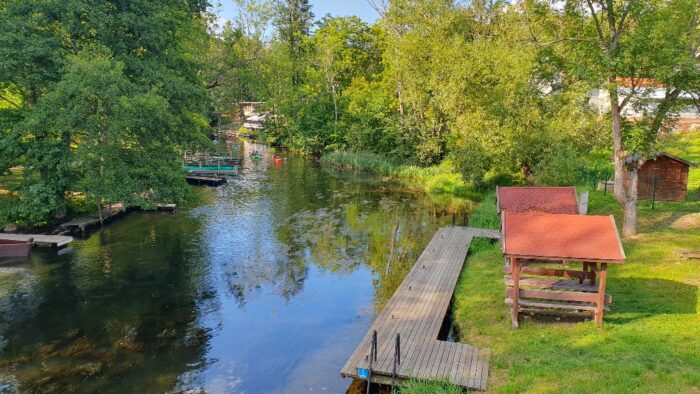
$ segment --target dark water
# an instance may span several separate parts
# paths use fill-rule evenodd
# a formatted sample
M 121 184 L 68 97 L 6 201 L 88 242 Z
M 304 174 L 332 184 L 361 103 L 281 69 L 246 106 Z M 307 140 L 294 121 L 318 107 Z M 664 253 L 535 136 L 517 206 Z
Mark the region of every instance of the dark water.
M 245 167 L 225 188 L 193 190 L 200 201 L 173 214 L 133 214 L 84 240 L 75 241 L 71 252 L 58 256 L 47 251 L 36 251 L 28 262 L 0 263 L 0 392 L 113 392 L 126 393 L 197 392 L 220 393 L 316 392 L 345 393 L 353 382 L 340 380 L 338 372 L 384 303 L 389 298 L 438 227 L 451 223 L 451 203 L 410 192 L 376 177 L 341 172 L 295 157 L 276 167 L 269 156 L 257 164 L 246 160 Z

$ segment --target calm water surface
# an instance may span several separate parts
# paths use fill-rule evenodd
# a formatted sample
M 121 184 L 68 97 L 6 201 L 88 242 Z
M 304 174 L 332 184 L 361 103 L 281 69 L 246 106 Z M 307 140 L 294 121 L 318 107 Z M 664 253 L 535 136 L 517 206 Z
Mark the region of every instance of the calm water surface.
M 373 176 L 340 172 L 293 156 L 277 167 L 268 155 L 259 164 L 246 160 L 243 170 L 224 187 L 217 189 L 194 189 L 198 202 L 173 214 L 133 214 L 84 240 L 75 241 L 70 252 L 59 256 L 39 249 L 28 261 L 0 263 L 0 392 L 129 392 L 286 393 L 318 392 L 341 393 L 355 390 L 351 380 L 342 380 L 337 373 L 438 227 L 452 221 L 447 203 L 409 192 Z

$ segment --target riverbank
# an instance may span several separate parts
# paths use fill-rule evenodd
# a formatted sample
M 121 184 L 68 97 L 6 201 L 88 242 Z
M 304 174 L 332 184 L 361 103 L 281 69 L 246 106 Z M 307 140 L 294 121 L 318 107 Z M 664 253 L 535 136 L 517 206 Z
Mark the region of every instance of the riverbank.
M 593 387 L 605 387 L 606 391 L 625 392 L 640 390 L 655 392 L 686 392 L 699 389 L 700 381 L 700 345 L 691 333 L 700 332 L 698 289 L 700 285 L 700 265 L 695 261 L 682 259 L 672 250 L 697 248 L 700 243 L 700 228 L 684 229 L 666 224 L 675 215 L 686 215 L 685 210 L 694 207 L 696 213 L 700 207 L 691 202 L 681 210 L 681 204 L 658 204 L 655 213 L 644 207 L 640 208 L 641 230 L 639 235 L 624 241 L 627 263 L 609 271 L 608 290 L 614 301 L 601 329 L 596 329 L 591 321 L 575 322 L 527 319 L 518 331 L 511 330 L 508 308 L 503 304 L 502 264 L 504 259 L 497 245 L 474 252 L 461 275 L 455 294 L 455 320 L 463 341 L 492 349 L 492 366 L 489 389 L 496 392 L 587 392 Z M 591 202 L 591 214 L 618 214 L 617 210 L 610 210 L 612 197 L 595 192 Z
M 464 181 L 464 177 L 454 168 L 448 160 L 437 166 L 423 167 L 396 163 L 382 155 L 372 153 L 358 152 L 337 151 L 324 155 L 321 159 L 321 163 L 337 166 L 349 170 L 372 173 L 398 181 L 408 187 L 422 190 L 430 194 L 446 194 L 458 197 L 472 199 L 481 199 L 484 194 L 473 189 Z
M 471 245 L 470 254 L 455 291 L 454 321 L 459 330 L 461 341 L 491 349 L 491 372 L 488 384 L 489 392 L 589 392 L 597 387 L 609 392 L 692 392 L 700 389 L 700 343 L 693 337 L 700 329 L 700 264 L 693 260 L 685 260 L 673 250 L 697 249 L 700 244 L 700 170 L 691 170 L 688 184 L 688 202 L 657 202 L 653 208 L 649 201 L 639 203 L 639 235 L 623 240 L 628 262 L 609 271 L 608 292 L 614 297 L 610 313 L 606 313 L 603 327 L 597 330 L 591 321 L 564 321 L 557 319 L 527 318 L 517 332 L 511 329 L 509 308 L 503 303 L 503 258 L 499 246 L 486 243 Z M 695 162 L 700 162 L 700 135 L 696 133 L 682 133 L 663 140 L 663 150 Z M 591 191 L 589 213 L 599 215 L 614 215 L 618 226 L 622 224 L 622 211 L 610 193 Z M 469 225 L 483 227 L 498 226 L 499 221 L 493 196 L 488 196 L 475 208 Z M 401 392 L 407 394 L 428 392 L 453 393 L 456 388 L 433 382 L 419 383 L 413 382 Z

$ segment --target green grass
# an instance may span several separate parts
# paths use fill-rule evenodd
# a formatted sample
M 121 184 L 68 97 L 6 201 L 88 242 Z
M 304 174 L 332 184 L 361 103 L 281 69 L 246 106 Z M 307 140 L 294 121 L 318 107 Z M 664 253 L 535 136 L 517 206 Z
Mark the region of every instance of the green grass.
M 661 140 L 661 149 L 671 154 L 700 165 L 700 132 L 685 132 L 679 133 L 666 137 Z M 688 182 L 688 190 L 689 200 L 700 200 L 700 169 L 696 168 L 690 171 Z
M 461 174 L 456 171 L 448 160 L 437 166 L 424 167 L 400 164 L 382 155 L 364 152 L 337 151 L 324 155 L 321 160 L 323 163 L 357 171 L 367 172 L 394 179 L 411 188 L 421 189 L 430 194 L 443 194 L 472 199 L 480 199 L 481 195 L 466 184 Z
M 698 287 L 700 283 L 700 263 L 680 260 L 670 250 L 700 244 L 700 235 L 671 231 L 645 234 L 624 244 L 629 261 L 626 265 L 611 267 L 607 289 L 614 299 L 611 312 L 606 314 L 603 327 L 599 329 L 590 321 L 576 322 L 525 319 L 518 330 L 511 330 L 509 311 L 503 302 L 502 255 L 496 248 L 479 251 L 470 257 L 456 289 L 455 318 L 464 342 L 491 349 L 490 392 L 692 392 L 700 389 L 700 342 L 696 337 L 700 330 L 700 316 L 698 312 Z
M 455 291 L 454 317 L 463 342 L 490 349 L 492 361 L 487 391 L 507 393 L 525 392 L 548 393 L 630 392 L 687 393 L 700 392 L 700 261 L 682 259 L 674 253 L 674 249 L 700 249 L 700 220 L 687 220 L 700 216 L 700 169 L 691 169 L 689 180 L 689 200 L 685 202 L 661 202 L 652 207 L 651 202 L 643 201 L 638 204 L 640 234 L 623 241 L 627 259 L 626 264 L 610 267 L 607 290 L 613 297 L 612 311 L 605 315 L 603 328 L 596 328 L 592 321 L 524 317 L 518 330 L 512 330 L 509 309 L 504 303 L 503 258 L 499 249 L 489 244 L 472 244 L 470 254 Z M 682 133 L 662 139 L 662 150 L 700 164 L 700 133 Z M 619 227 L 622 223 L 622 212 L 611 193 L 590 192 L 589 214 L 614 215 Z M 489 195 L 473 212 L 470 226 L 494 228 L 497 219 L 493 198 Z M 402 391 L 411 394 L 429 392 L 417 382 L 418 388 Z
M 463 389 L 445 382 L 431 381 L 409 380 L 402 385 L 399 391 L 402 394 L 463 394 Z

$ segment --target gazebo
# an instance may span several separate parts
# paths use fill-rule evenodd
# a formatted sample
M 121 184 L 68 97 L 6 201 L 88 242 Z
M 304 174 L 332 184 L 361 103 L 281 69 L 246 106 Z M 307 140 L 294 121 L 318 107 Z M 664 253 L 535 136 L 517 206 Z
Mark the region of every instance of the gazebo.
M 529 186 L 527 187 L 497 187 L 496 193 L 498 213 L 504 211 L 517 212 L 541 212 L 557 214 L 579 214 L 577 193 L 575 187 L 549 187 Z
M 504 279 L 506 286 L 506 304 L 511 305 L 512 323 L 514 329 L 518 327 L 519 312 L 550 313 L 593 317 L 597 326 L 601 326 L 604 312 L 613 299 L 605 293 L 608 264 L 621 264 L 625 262 L 625 255 L 613 216 L 599 216 L 539 213 L 533 212 L 525 213 L 502 211 L 502 244 L 504 255 L 509 262 L 509 272 Z M 582 270 L 569 268 L 576 264 L 581 264 Z

